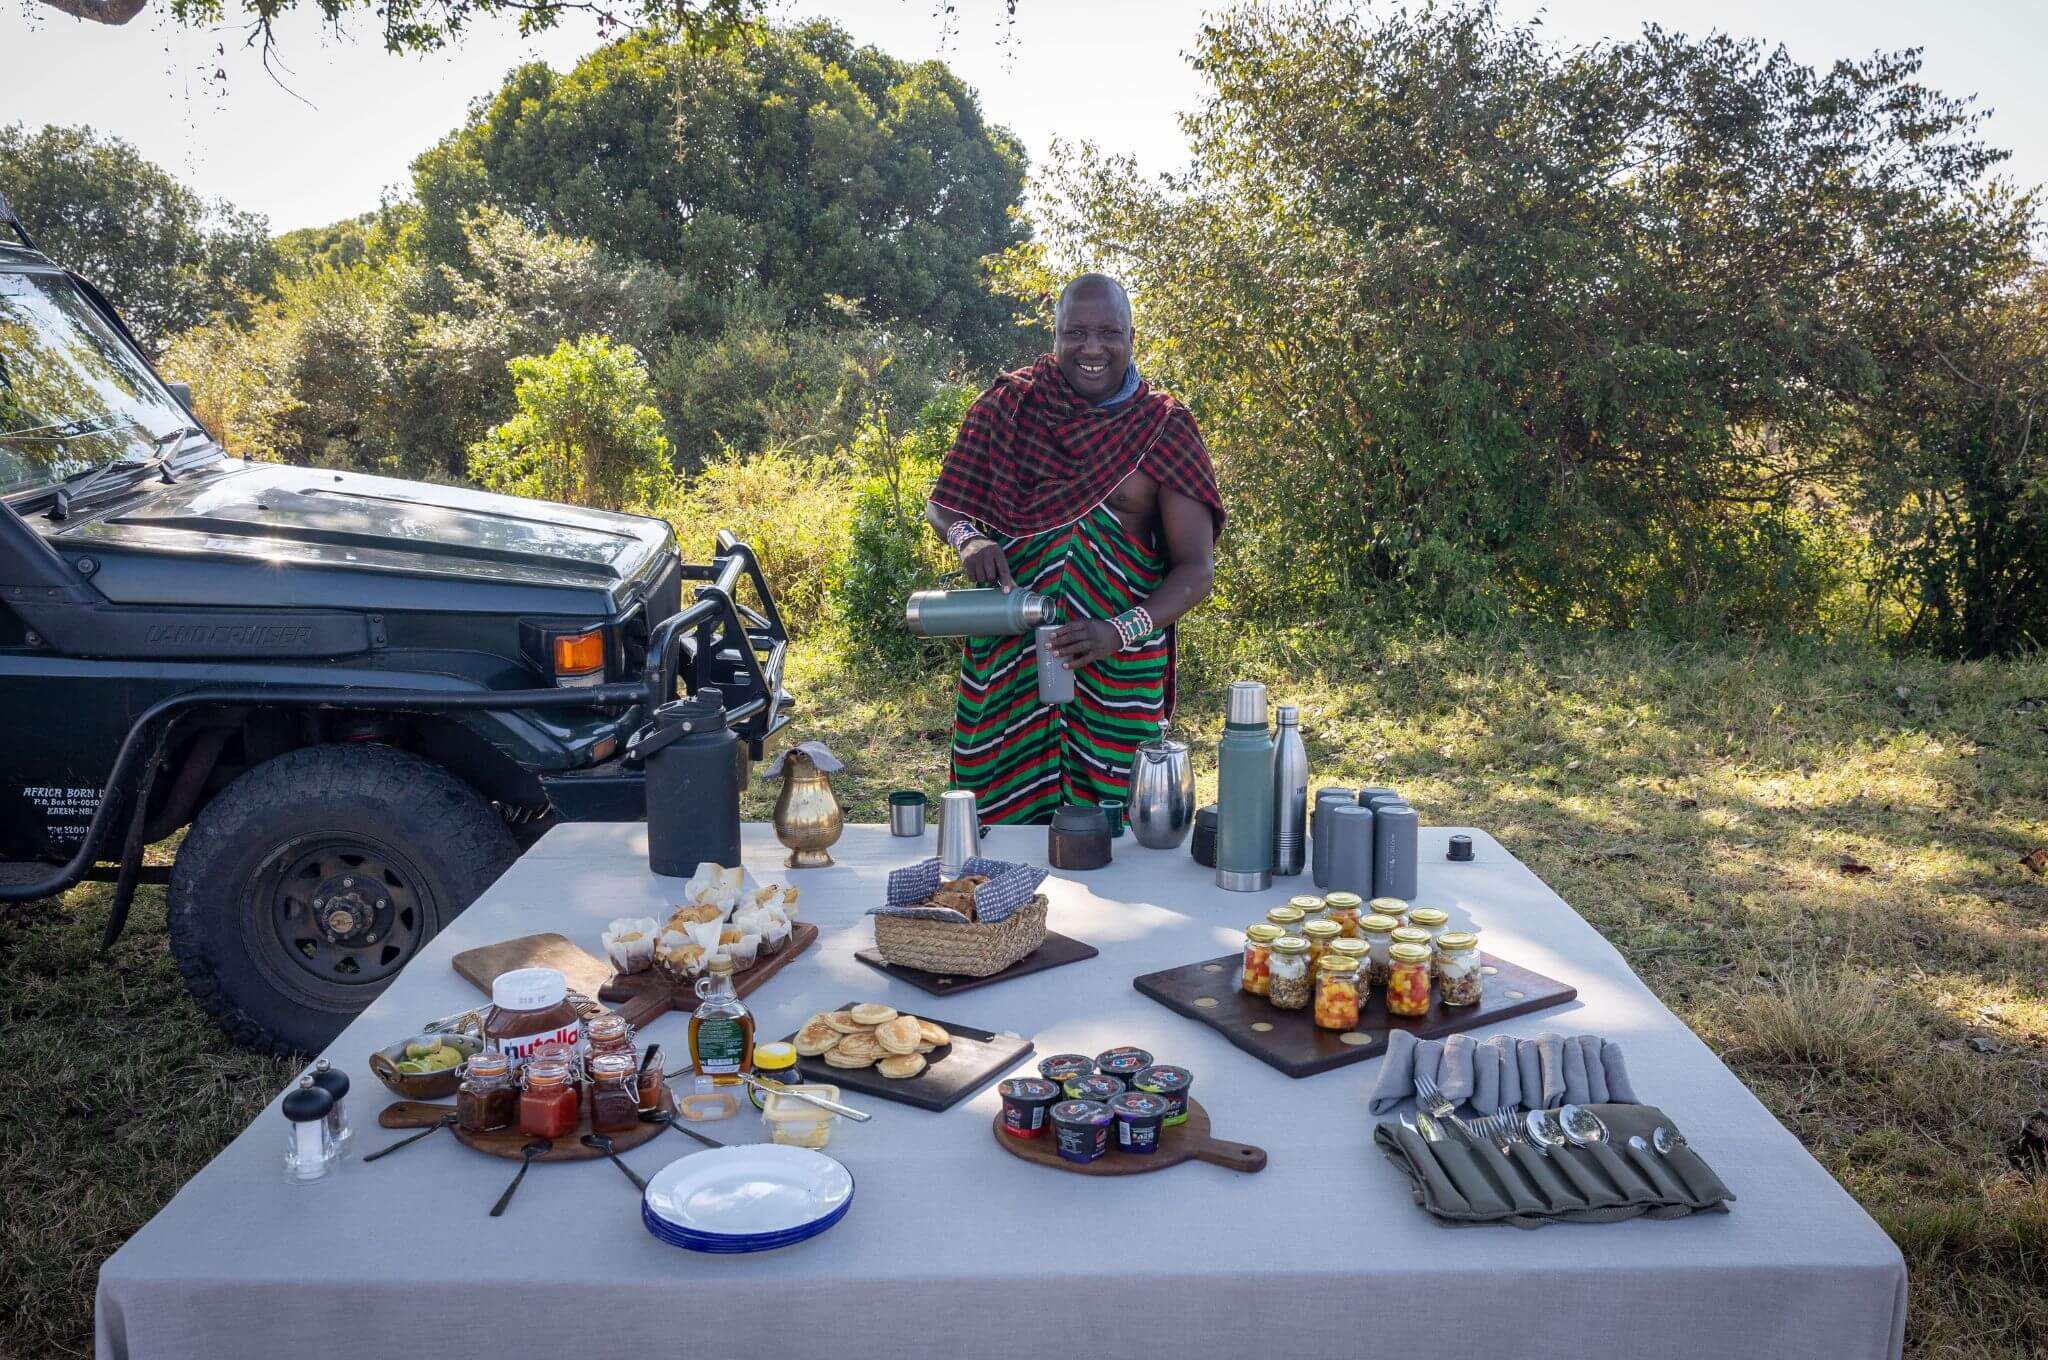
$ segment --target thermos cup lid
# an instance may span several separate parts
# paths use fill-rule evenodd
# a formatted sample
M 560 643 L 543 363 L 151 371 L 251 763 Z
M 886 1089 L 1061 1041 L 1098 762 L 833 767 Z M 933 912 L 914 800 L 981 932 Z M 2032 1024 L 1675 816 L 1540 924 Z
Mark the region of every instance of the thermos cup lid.
M 1227 712 L 1227 723 L 1244 725 L 1257 724 L 1263 726 L 1267 720 L 1267 689 L 1263 683 L 1254 681 L 1235 681 L 1230 684 Z
M 725 726 L 725 712 L 722 691 L 716 687 L 706 686 L 698 690 L 691 696 L 670 701 L 659 706 L 654 713 L 654 721 L 660 728 L 688 723 L 693 730 L 713 729 Z
M 1275 707 L 1275 722 L 1280 726 L 1298 725 L 1298 706 L 1293 704 L 1280 704 Z

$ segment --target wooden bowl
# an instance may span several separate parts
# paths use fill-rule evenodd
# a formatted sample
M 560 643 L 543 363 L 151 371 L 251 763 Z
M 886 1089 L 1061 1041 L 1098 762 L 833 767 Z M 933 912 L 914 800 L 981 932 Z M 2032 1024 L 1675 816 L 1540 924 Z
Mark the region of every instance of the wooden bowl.
M 404 1058 L 408 1044 L 421 1043 L 434 1039 L 461 1052 L 465 1059 L 483 1050 L 483 1041 L 473 1035 L 441 1034 L 437 1035 L 417 1035 L 374 1052 L 368 1058 L 371 1069 L 389 1090 L 401 1098 L 415 1100 L 439 1100 L 454 1095 L 461 1081 L 462 1065 L 431 1073 L 410 1074 L 399 1071 L 395 1064 Z

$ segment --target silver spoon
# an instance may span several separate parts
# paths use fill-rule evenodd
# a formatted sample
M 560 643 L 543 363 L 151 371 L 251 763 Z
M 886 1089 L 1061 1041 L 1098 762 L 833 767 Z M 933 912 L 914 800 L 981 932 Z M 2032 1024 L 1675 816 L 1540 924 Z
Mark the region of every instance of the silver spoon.
M 1416 1112 L 1414 1126 L 1424 1139 L 1432 1143 L 1441 1143 L 1444 1139 L 1443 1132 L 1435 1120 L 1426 1113 Z
M 522 1165 L 512 1181 L 489 1212 L 489 1216 L 500 1216 L 504 1213 L 534 1158 L 549 1151 L 552 1144 L 546 1140 L 533 1140 L 522 1147 Z
M 1562 1128 L 1566 1137 L 1581 1147 L 1588 1147 L 1608 1140 L 1608 1132 L 1604 1124 L 1596 1114 L 1580 1106 L 1568 1104 L 1559 1111 Z
M 1687 1148 L 1689 1144 L 1684 1135 L 1667 1127 L 1659 1125 L 1653 1130 L 1653 1141 L 1656 1152 L 1660 1155 L 1668 1158 L 1674 1150 Z
M 1548 1110 L 1530 1110 L 1524 1121 L 1530 1140 L 1544 1156 L 1548 1157 L 1552 1149 L 1565 1143 L 1565 1136 L 1555 1117 Z

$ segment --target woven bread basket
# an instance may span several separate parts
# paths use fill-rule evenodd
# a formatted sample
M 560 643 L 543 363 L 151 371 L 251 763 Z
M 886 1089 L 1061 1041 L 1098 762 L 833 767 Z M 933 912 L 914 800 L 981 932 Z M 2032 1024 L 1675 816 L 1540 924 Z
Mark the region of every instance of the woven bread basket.
M 950 976 L 984 977 L 997 973 L 1026 957 L 1044 942 L 1047 932 L 1048 898 L 1039 894 L 996 924 L 943 921 L 887 915 L 873 916 L 877 950 L 889 964 Z

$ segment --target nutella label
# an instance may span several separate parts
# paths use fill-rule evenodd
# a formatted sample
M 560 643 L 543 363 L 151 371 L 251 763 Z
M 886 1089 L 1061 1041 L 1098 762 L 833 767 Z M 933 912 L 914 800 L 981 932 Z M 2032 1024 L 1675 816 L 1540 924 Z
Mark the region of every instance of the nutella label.
M 555 1045 L 571 1051 L 577 1049 L 581 1035 L 581 1022 L 572 1022 L 561 1026 L 536 1033 L 498 1038 L 494 1042 L 497 1050 L 507 1056 L 514 1070 L 519 1070 L 535 1051 L 545 1046 Z

